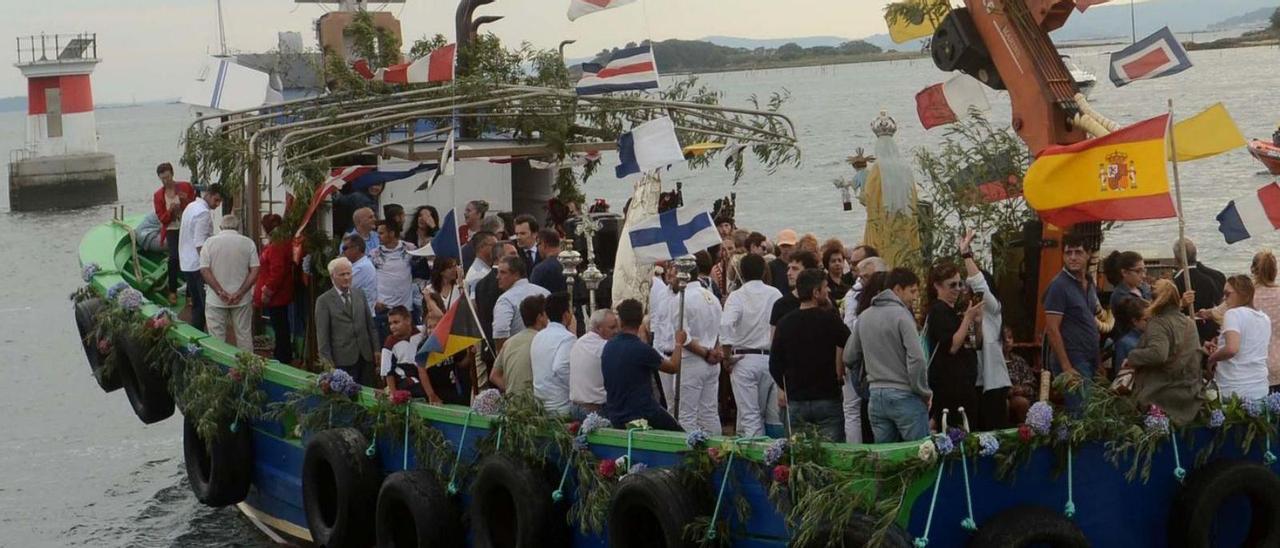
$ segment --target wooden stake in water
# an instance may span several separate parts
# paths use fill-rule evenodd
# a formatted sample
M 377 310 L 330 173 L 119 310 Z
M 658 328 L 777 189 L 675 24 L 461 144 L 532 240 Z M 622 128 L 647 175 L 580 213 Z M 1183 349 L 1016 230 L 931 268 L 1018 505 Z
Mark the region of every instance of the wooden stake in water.
M 1185 234 L 1185 219 L 1180 182 L 1174 126 L 1174 116 L 1172 99 L 1168 99 L 1168 127 L 1169 149 L 1174 179 L 1175 194 L 1177 205 L 1179 241 L 1179 250 L 1177 259 L 1183 270 L 1183 278 L 1185 290 L 1192 290 L 1192 287 Z M 1195 314 L 1194 303 L 1188 304 L 1188 312 L 1194 318 Z

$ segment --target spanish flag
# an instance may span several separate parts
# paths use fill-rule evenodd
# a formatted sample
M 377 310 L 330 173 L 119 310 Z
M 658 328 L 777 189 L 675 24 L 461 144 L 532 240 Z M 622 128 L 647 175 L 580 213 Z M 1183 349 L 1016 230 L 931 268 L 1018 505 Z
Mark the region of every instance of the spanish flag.
M 450 357 L 475 345 L 485 339 L 472 310 L 469 296 L 463 296 L 455 301 L 428 337 L 417 350 L 416 361 L 424 367 L 430 368 L 443 362 Z
M 1169 129 L 1169 115 L 1165 114 L 1133 125 L 1104 136 L 1071 145 L 1046 148 L 1031 165 L 1025 177 L 1024 191 L 1028 204 L 1039 213 L 1042 220 L 1060 227 L 1066 227 L 1080 222 L 1138 220 L 1176 217 L 1176 212 L 1170 194 L 1166 169 L 1167 155 L 1166 135 Z

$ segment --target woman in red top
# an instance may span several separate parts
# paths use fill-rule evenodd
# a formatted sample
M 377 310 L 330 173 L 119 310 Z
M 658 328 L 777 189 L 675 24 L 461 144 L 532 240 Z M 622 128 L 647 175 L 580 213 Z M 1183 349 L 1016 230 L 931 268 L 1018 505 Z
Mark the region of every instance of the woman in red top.
M 160 237 L 161 242 L 167 245 L 168 255 L 168 299 L 170 305 L 177 305 L 177 287 L 180 270 L 178 245 L 182 212 L 196 198 L 193 186 L 188 182 L 174 180 L 172 164 L 166 162 L 160 164 L 155 171 L 163 186 L 153 194 L 153 207 L 161 226 Z
M 261 222 L 264 233 L 270 234 L 270 243 L 262 248 L 260 256 L 260 268 L 254 290 L 254 306 L 260 309 L 264 309 L 269 317 L 275 338 L 274 359 L 284 364 L 291 364 L 293 357 L 289 313 L 289 306 L 292 302 L 294 289 L 293 285 L 294 277 L 291 243 L 286 232 L 278 229 L 282 223 L 281 215 L 269 214 L 262 218 Z

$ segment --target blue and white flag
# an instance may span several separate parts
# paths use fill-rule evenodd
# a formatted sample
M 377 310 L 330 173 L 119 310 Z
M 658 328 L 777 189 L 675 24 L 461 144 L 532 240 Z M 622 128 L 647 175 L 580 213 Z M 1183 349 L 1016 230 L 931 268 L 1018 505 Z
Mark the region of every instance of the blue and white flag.
M 418 187 L 417 191 L 430 190 L 442 175 L 451 177 L 455 175 L 456 147 L 453 128 L 451 128 L 447 139 L 441 150 L 441 157 L 436 170 L 428 180 L 423 183 Z
M 649 172 L 684 160 L 684 153 L 676 135 L 674 123 L 667 117 L 661 117 L 642 124 L 621 135 L 618 141 L 619 164 L 614 171 L 619 179 L 633 174 Z
M 1149 79 L 1172 75 L 1192 67 L 1186 51 L 1167 26 L 1140 41 L 1113 54 L 1110 59 L 1110 78 L 1117 88 L 1138 80 Z
M 659 76 L 651 45 L 646 45 L 623 49 L 613 53 L 605 65 L 594 63 L 586 63 L 582 65 L 583 75 L 576 87 L 577 95 L 591 95 L 622 91 L 635 91 L 659 88 Z
M 413 255 L 423 257 L 450 257 L 461 260 L 460 241 L 456 219 L 456 209 L 451 209 L 446 213 L 436 234 L 428 244 L 409 253 Z
M 1280 228 L 1280 184 L 1272 182 L 1248 196 L 1232 200 L 1216 218 L 1219 223 L 1218 229 L 1224 236 L 1226 243 L 1231 244 L 1253 237 L 1273 232 Z
M 720 244 L 721 239 L 708 211 L 692 207 L 685 207 L 665 211 L 656 216 L 641 220 L 635 224 L 628 234 L 634 255 L 640 263 L 654 263 L 690 255 Z

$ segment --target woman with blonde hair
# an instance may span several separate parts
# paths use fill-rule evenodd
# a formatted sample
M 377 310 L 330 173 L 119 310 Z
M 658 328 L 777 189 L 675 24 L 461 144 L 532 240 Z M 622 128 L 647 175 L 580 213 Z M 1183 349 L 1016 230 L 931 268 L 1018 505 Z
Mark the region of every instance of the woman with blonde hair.
M 1196 417 L 1200 408 L 1199 395 L 1202 389 L 1202 377 L 1201 360 L 1203 355 L 1195 322 L 1180 311 L 1181 297 L 1173 283 L 1168 280 L 1158 280 L 1153 287 L 1153 303 L 1146 309 L 1147 327 L 1136 348 L 1130 351 L 1122 367 L 1133 372 L 1133 395 L 1140 404 L 1147 405 L 1153 404 L 1162 407 L 1176 425 L 1187 424 Z
M 1224 301 L 1228 308 L 1224 314 L 1221 332 L 1216 342 L 1206 343 L 1206 348 L 1210 353 L 1208 364 L 1222 396 L 1236 395 L 1245 400 L 1264 398 L 1268 393 L 1268 351 L 1271 341 L 1271 319 L 1264 313 L 1254 308 L 1254 285 L 1248 276 L 1236 275 L 1228 278 L 1223 291 Z
M 1268 382 L 1271 392 L 1280 391 L 1280 286 L 1276 285 L 1277 269 L 1277 259 L 1270 250 L 1262 250 L 1253 257 L 1251 269 L 1254 285 L 1254 308 L 1271 318 L 1271 336 L 1267 359 L 1268 373 Z

